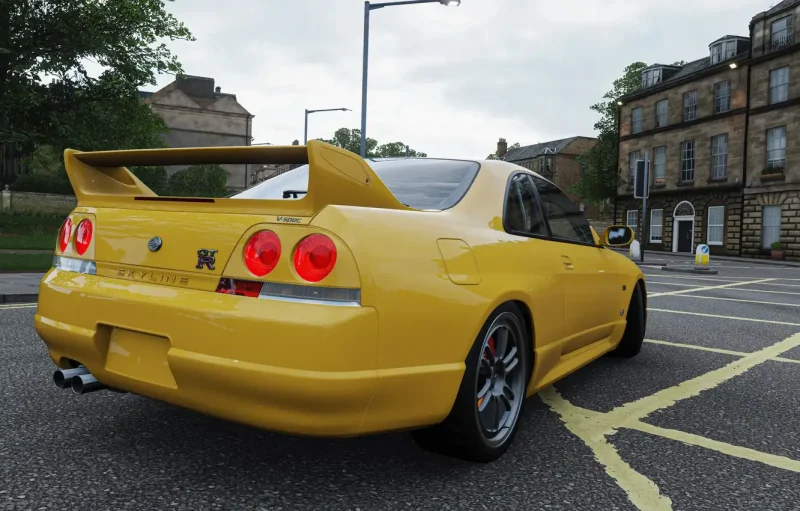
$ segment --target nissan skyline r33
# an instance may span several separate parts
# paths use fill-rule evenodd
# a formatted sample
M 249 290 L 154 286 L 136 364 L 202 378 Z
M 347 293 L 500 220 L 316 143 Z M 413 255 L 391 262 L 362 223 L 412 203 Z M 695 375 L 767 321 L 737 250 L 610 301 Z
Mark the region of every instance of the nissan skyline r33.
M 503 455 L 518 432 L 526 398 L 603 355 L 633 357 L 641 350 L 646 325 L 647 299 L 644 275 L 632 261 L 608 247 L 628 247 L 634 235 L 628 226 L 611 226 L 599 236 L 565 193 L 544 177 L 509 162 L 427 158 L 369 160 L 331 145 L 311 140 L 307 146 L 255 146 L 82 152 L 65 150 L 65 168 L 79 202 L 59 231 L 53 266 L 42 279 L 34 326 L 56 366 L 55 386 L 80 394 L 100 390 L 128 392 L 266 430 L 300 435 L 345 437 L 405 429 L 424 449 L 468 460 L 488 463 Z M 126 167 L 139 165 L 229 164 L 298 164 L 296 168 L 227 198 L 157 196 Z

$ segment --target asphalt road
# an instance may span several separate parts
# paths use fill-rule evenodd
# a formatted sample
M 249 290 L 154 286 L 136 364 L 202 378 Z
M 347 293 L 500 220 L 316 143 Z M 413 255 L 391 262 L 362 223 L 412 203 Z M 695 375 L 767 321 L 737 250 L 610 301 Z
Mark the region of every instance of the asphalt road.
M 344 440 L 320 440 L 272 434 L 236 425 L 133 395 L 99 392 L 83 396 L 59 391 L 51 384 L 52 365 L 31 325 L 35 309 L 28 305 L 6 306 L 0 309 L 0 509 L 224 509 L 228 510 L 363 509 L 546 509 L 583 510 L 800 510 L 800 334 L 800 276 L 800 269 L 727 262 L 717 266 L 718 276 L 671 273 L 647 267 L 650 312 L 645 350 L 636 358 L 626 361 L 602 358 L 528 401 L 521 432 L 506 457 L 490 465 L 469 464 L 421 452 L 405 433 Z

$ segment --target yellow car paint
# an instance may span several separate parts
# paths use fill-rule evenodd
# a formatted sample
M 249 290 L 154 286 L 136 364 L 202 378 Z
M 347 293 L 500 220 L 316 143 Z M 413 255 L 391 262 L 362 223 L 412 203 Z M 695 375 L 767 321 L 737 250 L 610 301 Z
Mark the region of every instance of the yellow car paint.
M 110 387 L 139 394 L 234 421 L 276 431 L 319 436 L 346 436 L 419 427 L 440 422 L 449 414 L 464 373 L 466 356 L 490 313 L 504 302 L 515 301 L 526 316 L 534 360 L 527 391 L 528 396 L 617 347 L 626 324 L 626 311 L 634 286 L 645 277 L 634 263 L 607 248 L 609 235 L 593 233 L 597 247 L 508 234 L 503 228 L 504 195 L 511 172 L 530 172 L 507 162 L 485 161 L 463 200 L 445 211 L 416 211 L 400 203 L 361 157 L 321 142 L 312 141 L 306 146 L 169 149 L 88 153 L 66 150 L 66 169 L 79 203 L 71 215 L 74 230 L 81 218 L 91 218 L 96 229 L 87 253 L 79 257 L 71 246 L 57 255 L 96 263 L 96 275 L 51 268 L 41 282 L 35 327 L 58 367 L 86 366 L 97 379 Z M 309 163 L 309 194 L 298 200 L 192 199 L 157 197 L 124 166 L 202 163 Z M 359 290 L 360 306 L 336 305 L 215 293 L 221 277 L 268 282 L 321 293 L 329 289 Z M 291 265 L 297 243 L 311 233 L 322 233 L 333 239 L 338 256 L 334 272 L 317 284 L 303 281 Z M 281 257 L 275 270 L 261 280 L 249 273 L 242 256 L 249 236 L 262 229 L 274 230 L 281 240 Z M 216 250 L 215 268 L 197 267 L 197 250 Z M 149 251 L 147 241 L 158 234 L 164 243 L 158 252 Z

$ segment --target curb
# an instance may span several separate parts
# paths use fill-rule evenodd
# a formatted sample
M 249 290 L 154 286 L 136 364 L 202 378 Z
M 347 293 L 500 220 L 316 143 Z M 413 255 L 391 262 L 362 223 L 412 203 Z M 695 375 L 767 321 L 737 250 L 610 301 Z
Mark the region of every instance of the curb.
M 689 273 L 702 274 L 713 275 L 717 275 L 719 271 L 710 269 L 706 270 L 701 270 L 693 268 L 689 268 L 669 267 L 665 265 L 662 268 L 663 271 L 674 272 Z
M 711 256 L 711 259 L 718 261 L 724 261 L 742 263 L 748 263 L 772 266 L 778 266 L 786 268 L 796 268 L 800 269 L 800 262 L 788 261 L 779 261 L 768 259 L 740 257 L 726 256 Z M 646 251 L 646 258 L 648 253 L 656 257 L 670 257 L 688 259 L 693 259 L 695 255 L 691 254 L 654 251 Z M 613 249 L 618 253 L 628 256 L 628 251 Z
M 38 294 L 30 294 L 0 294 L 0 304 L 27 303 L 38 303 Z

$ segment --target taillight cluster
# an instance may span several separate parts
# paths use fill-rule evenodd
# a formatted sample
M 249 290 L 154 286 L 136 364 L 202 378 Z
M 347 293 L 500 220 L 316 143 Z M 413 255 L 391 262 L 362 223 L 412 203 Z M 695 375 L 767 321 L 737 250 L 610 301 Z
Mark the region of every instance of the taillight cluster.
M 74 242 L 75 251 L 80 255 L 85 254 L 91 243 L 93 232 L 93 223 L 88 219 L 83 219 L 78 225 L 75 231 Z M 61 228 L 58 239 L 60 251 L 64 253 L 69 245 L 70 238 L 72 237 L 72 228 L 73 226 L 71 218 L 67 218 Z
M 313 234 L 304 238 L 295 248 L 293 259 L 294 269 L 301 278 L 309 282 L 319 282 L 329 275 L 335 267 L 337 256 L 336 246 L 330 238 L 322 234 Z M 256 277 L 263 277 L 270 273 L 277 265 L 281 255 L 281 245 L 279 237 L 273 231 L 263 230 L 252 235 L 245 246 L 244 253 L 244 261 L 249 271 Z

